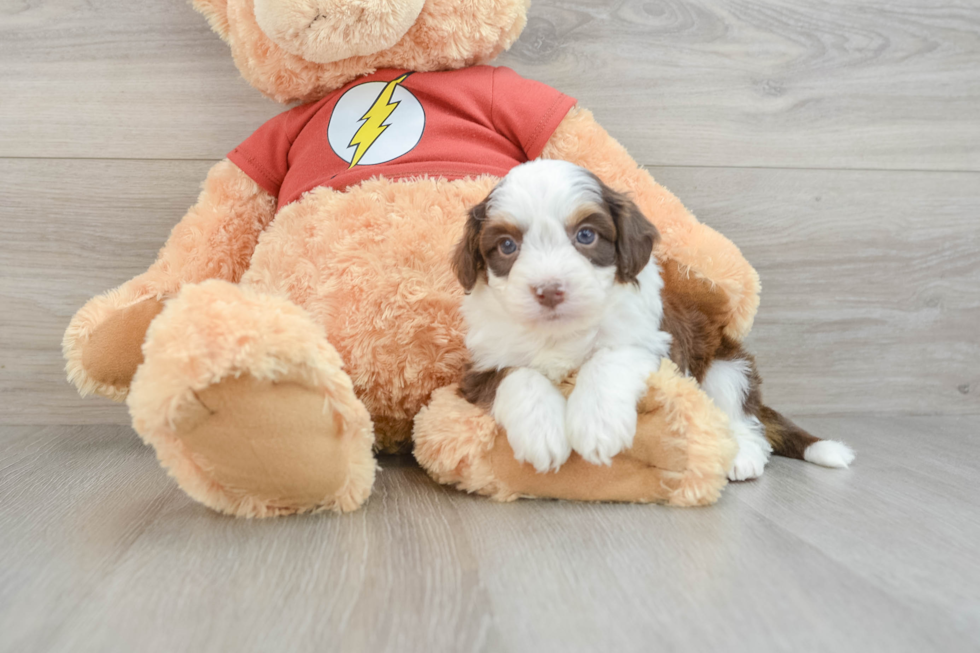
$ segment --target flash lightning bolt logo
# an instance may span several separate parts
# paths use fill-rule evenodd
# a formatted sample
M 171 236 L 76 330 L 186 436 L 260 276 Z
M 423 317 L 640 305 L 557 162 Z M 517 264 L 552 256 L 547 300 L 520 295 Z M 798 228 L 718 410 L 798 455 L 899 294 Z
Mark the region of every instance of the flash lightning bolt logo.
M 400 103 L 391 101 L 395 88 L 408 77 L 410 72 L 398 78 L 387 83 L 372 105 L 360 119 L 362 123 L 350 141 L 348 147 L 357 147 L 349 166 L 348 170 L 357 165 L 360 160 L 377 139 L 390 126 L 385 123 Z

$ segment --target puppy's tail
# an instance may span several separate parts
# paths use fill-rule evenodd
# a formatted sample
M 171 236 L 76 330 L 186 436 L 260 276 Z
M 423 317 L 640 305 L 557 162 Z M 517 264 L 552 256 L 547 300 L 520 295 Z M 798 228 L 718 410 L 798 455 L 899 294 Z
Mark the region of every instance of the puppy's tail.
M 826 467 L 845 468 L 854 460 L 855 455 L 852 449 L 845 444 L 837 441 L 818 439 L 778 412 L 762 404 L 757 415 L 765 428 L 765 434 L 776 455 L 803 460 Z

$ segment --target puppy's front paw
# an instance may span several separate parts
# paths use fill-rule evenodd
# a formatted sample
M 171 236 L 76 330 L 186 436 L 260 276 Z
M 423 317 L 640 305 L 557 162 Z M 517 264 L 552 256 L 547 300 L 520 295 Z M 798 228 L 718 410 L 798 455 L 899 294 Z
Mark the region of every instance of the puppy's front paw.
M 528 415 L 525 422 L 513 425 L 507 431 L 507 437 L 517 460 L 532 464 L 537 472 L 542 473 L 558 469 L 569 457 L 572 449 L 566 436 L 560 412 L 557 416 L 545 411 L 536 411 Z
M 566 436 L 564 426 L 565 400 L 561 393 L 543 375 L 523 367 L 510 373 L 499 385 L 492 411 L 495 419 L 506 430 L 508 440 L 518 461 L 531 463 L 540 474 L 558 468 L 569 458 L 571 447 Z
M 569 398 L 566 410 L 566 429 L 572 448 L 590 463 L 609 465 L 615 455 L 632 446 L 637 424 L 637 413 L 634 405 L 619 398 L 610 398 L 606 401 L 596 393 L 580 392 L 576 389 Z

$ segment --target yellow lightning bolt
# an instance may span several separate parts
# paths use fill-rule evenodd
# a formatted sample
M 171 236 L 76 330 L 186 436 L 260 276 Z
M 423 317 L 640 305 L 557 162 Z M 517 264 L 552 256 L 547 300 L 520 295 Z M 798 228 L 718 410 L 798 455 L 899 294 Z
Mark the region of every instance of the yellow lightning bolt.
M 361 125 L 350 141 L 348 147 L 358 146 L 348 169 L 353 168 L 376 140 L 389 126 L 385 122 L 400 102 L 390 102 L 396 86 L 408 78 L 408 73 L 398 78 L 387 83 L 373 104 L 360 119 Z

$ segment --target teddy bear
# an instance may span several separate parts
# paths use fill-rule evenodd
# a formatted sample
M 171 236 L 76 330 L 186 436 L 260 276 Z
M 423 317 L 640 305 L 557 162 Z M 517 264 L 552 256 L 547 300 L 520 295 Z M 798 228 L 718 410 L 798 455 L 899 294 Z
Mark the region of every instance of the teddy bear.
M 538 157 L 569 161 L 588 168 L 608 185 L 629 194 L 663 235 L 655 253 L 665 275 L 665 293 L 684 295 L 714 317 L 727 336 L 740 341 L 749 330 L 759 301 L 759 277 L 732 242 L 694 218 L 674 195 L 660 185 L 573 98 L 506 68 L 485 65 L 517 39 L 527 20 L 528 0 L 193 0 L 194 5 L 228 46 L 243 77 L 260 92 L 282 103 L 300 103 L 269 121 L 209 171 L 196 205 L 178 222 L 149 270 L 86 303 L 73 318 L 62 341 L 68 378 L 82 392 L 127 401 L 134 428 L 186 494 L 216 511 L 247 518 L 358 508 L 369 498 L 377 466 L 376 452 L 411 451 L 434 480 L 500 500 L 530 497 L 700 505 L 717 500 L 737 452 L 722 412 L 669 360 L 648 381 L 633 445 L 606 466 L 589 464 L 575 454 L 557 472 L 542 474 L 515 459 L 501 430 L 484 410 L 463 400 L 455 386 L 467 361 L 459 304 L 463 293 L 449 263 L 467 214 L 511 167 Z

